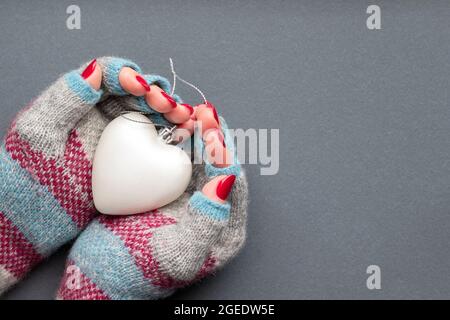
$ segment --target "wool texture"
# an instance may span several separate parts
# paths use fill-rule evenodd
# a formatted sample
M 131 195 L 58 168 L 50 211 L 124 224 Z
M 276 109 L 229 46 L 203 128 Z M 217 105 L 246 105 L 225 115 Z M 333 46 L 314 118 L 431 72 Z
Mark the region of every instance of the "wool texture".
M 129 96 L 120 86 L 118 75 L 122 67 L 128 66 L 141 73 L 140 68 L 131 61 L 114 57 L 103 57 L 96 60 L 103 73 L 102 88 L 96 92 L 80 75 L 87 64 L 64 75 L 21 111 L 13 122 L 0 148 L 0 294 L 24 277 L 33 267 L 65 243 L 78 237 L 70 253 L 64 275 L 57 295 L 57 299 L 156 299 L 168 296 L 178 288 L 188 285 L 218 269 L 236 255 L 245 241 L 247 205 L 247 185 L 245 175 L 238 162 L 229 168 L 219 169 L 208 164 L 194 165 L 193 177 L 187 192 L 176 201 L 155 211 L 136 215 L 115 217 L 98 215 L 93 204 L 91 185 L 92 160 L 98 140 L 107 124 L 125 110 L 148 111 L 153 122 L 167 125 L 166 120 L 147 105 L 144 99 Z M 236 174 L 237 178 L 228 203 L 221 205 L 211 201 L 198 192 L 210 178 L 221 174 Z M 149 84 L 156 84 L 169 93 L 171 84 L 163 77 L 147 74 L 145 78 Z M 181 101 L 180 97 L 173 95 L 174 100 Z
M 190 285 L 221 268 L 237 254 L 244 244 L 246 236 L 248 189 L 245 174 L 238 162 L 226 168 L 214 168 L 208 163 L 194 165 L 193 177 L 189 187 L 185 194 L 174 202 L 154 211 L 136 215 L 124 216 L 101 216 L 95 219 L 77 239 L 69 255 L 64 276 L 57 294 L 57 299 L 93 299 L 110 300 L 161 299 L 173 294 L 176 289 Z M 200 190 L 214 175 L 235 174 L 237 178 L 227 203 L 221 204 L 208 199 Z M 225 121 L 221 117 L 222 127 L 226 127 Z M 229 133 L 224 131 L 225 137 Z

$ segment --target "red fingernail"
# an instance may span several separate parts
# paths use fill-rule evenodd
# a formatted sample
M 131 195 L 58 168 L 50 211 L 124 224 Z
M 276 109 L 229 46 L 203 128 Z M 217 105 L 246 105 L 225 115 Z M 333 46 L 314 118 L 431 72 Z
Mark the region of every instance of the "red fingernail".
M 197 120 L 196 113 L 196 107 L 192 108 L 194 109 L 193 114 L 191 114 L 190 119 L 194 120 L 195 122 Z
M 224 148 L 226 148 L 225 139 L 224 141 L 224 136 L 221 130 L 217 129 L 215 129 L 215 131 L 219 140 L 222 144 Z
M 87 79 L 94 71 L 96 67 L 96 59 L 94 59 L 85 69 L 82 73 L 81 75 L 83 79 Z
M 144 88 L 147 92 L 150 92 L 151 88 L 150 87 L 144 78 L 139 75 L 136 75 L 136 79 Z
M 170 96 L 165 92 L 163 91 L 161 91 L 161 94 L 168 100 L 172 107 L 173 108 L 175 108 L 177 105 L 176 101 Z
M 207 102 L 206 106 L 209 108 L 211 108 L 215 119 L 218 125 L 219 124 L 220 124 L 218 116 L 216 109 L 214 105 L 208 101 Z
M 232 188 L 235 181 L 236 176 L 234 175 L 229 175 L 218 183 L 216 191 L 217 196 L 221 199 L 224 200 L 226 200 Z
M 185 107 L 189 110 L 191 116 L 194 112 L 194 110 L 192 106 L 188 104 L 180 104 Z

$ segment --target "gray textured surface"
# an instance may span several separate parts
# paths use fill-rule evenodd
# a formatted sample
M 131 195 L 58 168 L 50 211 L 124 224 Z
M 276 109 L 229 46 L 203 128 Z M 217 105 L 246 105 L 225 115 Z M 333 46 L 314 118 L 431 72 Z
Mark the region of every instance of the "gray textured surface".
M 108 54 L 129 57 L 149 71 L 168 75 L 168 56 L 175 58 L 178 73 L 200 86 L 234 128 L 280 128 L 280 173 L 274 176 L 260 176 L 258 166 L 248 166 L 251 196 L 248 243 L 241 255 L 217 276 L 178 294 L 177 298 L 241 299 L 246 298 L 450 298 L 450 107 L 449 103 L 450 3 L 446 1 L 309 1 L 172 1 L 4 1 L 0 2 L 0 85 L 1 107 L 0 129 L 3 134 L 14 113 L 60 74 L 93 57 Z M 7 299 L 52 298 L 62 272 L 66 251 L 63 250 L 42 265 L 7 295 Z M 382 31 L 368 31 L 365 25 L 366 9 L 369 4 L 379 4 L 382 10 Z M 366 266 L 376 264 L 382 268 L 382 291 L 370 291 L 365 287 Z M 80 5 L 82 12 L 82 30 L 66 30 L 66 7 L 73 3 Z M 195 102 L 196 94 L 184 88 L 179 91 L 190 102 Z

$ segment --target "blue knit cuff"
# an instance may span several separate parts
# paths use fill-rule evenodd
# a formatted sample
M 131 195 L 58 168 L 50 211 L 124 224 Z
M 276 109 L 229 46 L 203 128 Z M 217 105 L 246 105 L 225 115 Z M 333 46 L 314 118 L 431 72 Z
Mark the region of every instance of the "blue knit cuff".
M 194 150 L 196 159 L 202 159 L 205 164 L 205 172 L 208 177 L 213 177 L 221 175 L 234 175 L 237 177 L 239 177 L 241 173 L 241 166 L 238 159 L 233 138 L 229 133 L 228 126 L 224 118 L 220 117 L 220 121 L 222 130 L 224 137 L 225 143 L 228 149 L 234 156 L 233 162 L 234 164 L 227 167 L 223 168 L 216 167 L 209 162 L 207 158 L 204 154 L 205 150 L 204 143 L 202 139 L 201 134 L 197 131 L 194 135 Z
M 65 81 L 67 85 L 73 92 L 79 96 L 81 100 L 88 104 L 96 104 L 102 96 L 103 92 L 102 90 L 96 90 L 91 87 L 90 84 L 83 79 L 77 70 L 75 70 L 68 73 L 64 76 Z
M 159 87 L 165 91 L 166 93 L 170 94 L 171 90 L 172 90 L 170 82 L 166 79 L 166 78 L 159 75 L 143 75 L 144 79 L 146 80 L 149 85 L 155 85 Z M 181 97 L 176 94 L 173 94 L 172 97 L 176 102 L 181 103 L 183 102 L 181 98 Z
M 146 102 L 144 97 L 141 96 L 136 98 L 137 104 L 139 108 L 139 111 L 146 112 L 144 113 L 156 114 L 157 112 L 151 108 L 150 108 Z
M 164 118 L 161 113 L 156 111 L 150 106 L 146 102 L 144 97 L 137 97 L 137 101 L 140 111 L 147 112 L 151 114 L 152 121 L 159 124 L 169 126 L 172 124 Z M 157 75 L 143 75 L 143 77 L 149 85 L 155 85 L 159 87 L 167 93 L 170 94 L 171 90 L 171 85 L 169 81 L 165 78 L 161 76 Z M 171 95 L 177 103 L 182 103 L 182 99 L 176 94 Z
M 179 95 L 175 94 L 173 94 L 172 97 L 176 102 L 181 104 L 182 102 L 183 104 L 183 101 Z
M 193 194 L 193 195 L 190 199 L 189 203 L 190 207 L 194 209 L 201 214 L 206 215 L 216 220 L 228 220 L 230 213 L 230 204 L 226 203 L 222 204 L 211 200 L 205 196 L 202 192 L 198 191 Z
M 163 114 L 156 111 L 149 106 L 146 102 L 144 97 L 137 97 L 136 100 L 139 111 L 143 112 L 148 115 L 152 122 L 159 125 L 169 127 L 173 126 L 173 124 L 168 121 L 163 115 Z
M 140 67 L 133 62 L 125 59 L 119 58 L 110 58 L 104 67 L 105 68 L 104 73 L 104 81 L 110 92 L 115 95 L 119 95 L 121 96 L 129 94 L 121 87 L 119 80 L 119 74 L 120 70 L 124 67 L 129 67 L 133 69 L 138 73 L 142 73 Z
M 147 82 L 150 85 L 155 85 L 159 87 L 165 91 L 166 93 L 170 93 L 171 89 L 171 85 L 169 81 L 166 78 L 159 75 L 143 75 L 143 77 Z
M 230 167 L 220 168 L 216 167 L 209 163 L 207 163 L 205 167 L 205 171 L 207 176 L 209 177 L 213 177 L 223 175 L 234 175 L 239 178 L 241 171 L 241 167 L 240 163 L 229 166 Z

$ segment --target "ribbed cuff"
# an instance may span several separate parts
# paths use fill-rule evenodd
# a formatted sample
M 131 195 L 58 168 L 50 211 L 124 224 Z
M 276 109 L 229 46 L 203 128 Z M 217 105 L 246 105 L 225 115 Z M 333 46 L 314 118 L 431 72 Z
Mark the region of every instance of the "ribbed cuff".
M 123 67 L 129 67 L 133 69 L 138 73 L 142 73 L 142 72 L 139 66 L 133 62 L 125 59 L 119 58 L 107 58 L 104 67 L 104 75 L 103 73 L 104 78 L 103 80 L 108 90 L 115 95 L 123 96 L 128 94 L 121 86 L 119 80 L 119 73 Z
M 198 160 L 202 160 L 205 164 L 205 172 L 208 177 L 213 177 L 221 175 L 234 175 L 238 178 L 241 174 L 241 166 L 237 156 L 233 139 L 229 133 L 229 130 L 226 121 L 221 116 L 220 119 L 221 127 L 225 142 L 228 149 L 233 155 L 233 164 L 227 167 L 223 168 L 216 167 L 208 161 L 208 157 L 204 154 L 205 148 L 201 133 L 196 129 L 194 136 L 194 148 L 195 158 Z
M 83 79 L 77 70 L 75 70 L 68 73 L 64 76 L 66 83 L 71 90 L 77 95 L 79 96 L 81 100 L 88 104 L 94 104 L 98 102 L 103 94 L 103 90 L 96 90 L 91 87 L 88 82 Z
M 170 93 L 171 89 L 171 85 L 169 81 L 166 78 L 159 75 L 143 75 L 143 77 L 147 82 L 150 85 L 155 85 L 159 87 L 167 93 Z
M 201 192 L 197 190 L 190 199 L 189 206 L 200 214 L 205 215 L 217 220 L 228 220 L 230 213 L 230 204 L 228 203 L 221 204 L 213 201 L 208 198 Z
M 215 177 L 221 175 L 234 175 L 238 178 L 240 176 L 241 168 L 240 164 L 235 164 L 228 167 L 223 168 L 219 168 L 214 166 L 213 165 L 208 163 L 205 167 L 205 171 L 207 176 L 210 177 Z
M 171 90 L 171 85 L 169 81 L 165 78 L 161 76 L 157 75 L 143 75 L 143 77 L 149 85 L 155 85 L 159 87 L 167 93 L 170 94 Z M 144 97 L 138 97 L 137 100 L 139 107 L 140 111 L 147 112 L 157 115 L 161 115 L 161 113 L 156 112 L 152 107 L 147 104 Z M 181 98 L 176 94 L 173 94 L 172 97 L 176 102 L 181 103 L 183 102 Z M 171 125 L 168 121 L 159 121 L 160 119 L 156 117 L 159 124 Z

